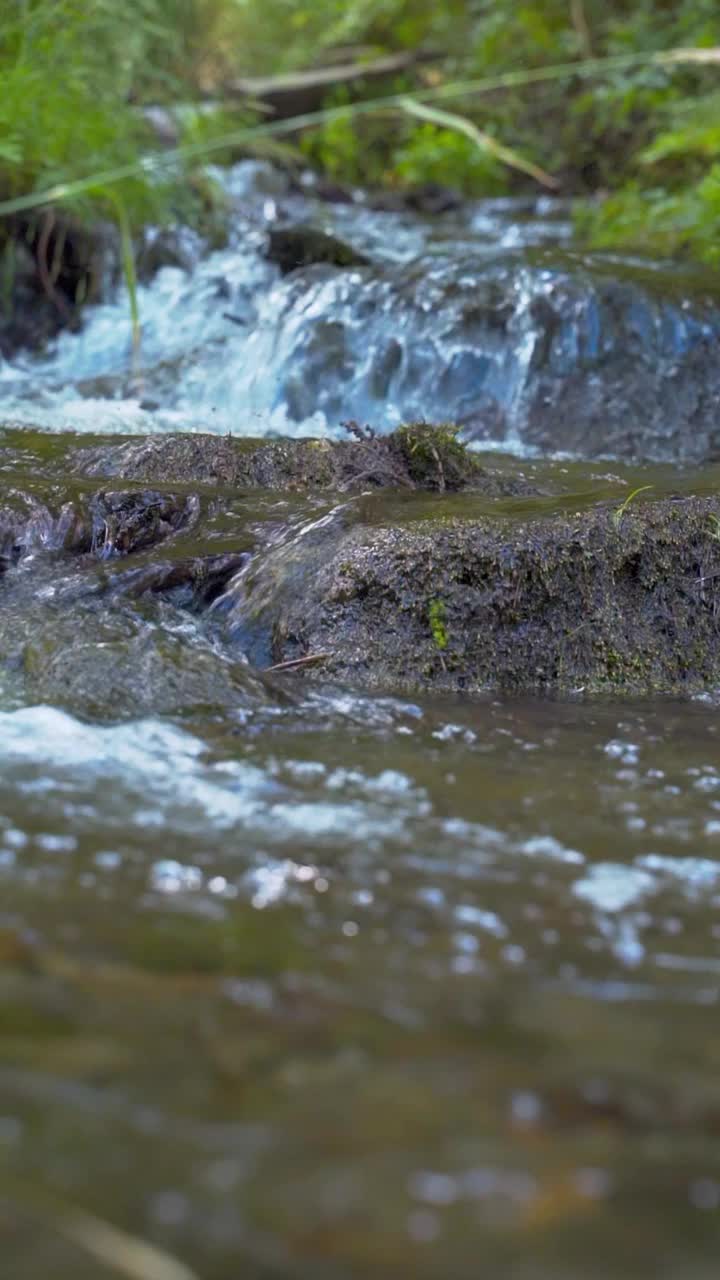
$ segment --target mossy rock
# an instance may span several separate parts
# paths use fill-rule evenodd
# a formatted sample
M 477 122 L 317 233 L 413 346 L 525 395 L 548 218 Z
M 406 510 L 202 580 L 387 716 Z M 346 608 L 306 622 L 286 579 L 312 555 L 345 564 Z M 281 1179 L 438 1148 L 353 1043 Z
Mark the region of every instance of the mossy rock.
M 717 535 L 720 499 L 690 498 L 639 503 L 621 515 L 603 506 L 570 518 L 558 515 L 519 521 L 503 518 L 422 520 L 402 526 L 354 523 L 339 518 L 319 534 L 261 554 L 238 589 L 226 623 L 236 642 L 276 663 L 319 653 L 327 656 L 307 673 L 376 689 L 538 690 L 562 693 L 687 694 L 720 684 L 720 542 Z
M 240 488 L 266 488 L 280 490 L 334 489 L 343 492 L 382 488 L 436 491 L 468 489 L 496 497 L 535 492 L 523 476 L 489 468 L 459 440 L 457 427 L 422 423 L 403 426 L 390 435 L 377 435 L 371 430 L 350 422 L 347 432 L 355 437 L 347 440 L 293 439 L 270 440 L 197 434 L 157 435 L 131 439 L 123 444 L 111 443 L 77 450 L 74 457 L 74 470 L 86 476 L 115 478 L 152 483 L 219 484 Z

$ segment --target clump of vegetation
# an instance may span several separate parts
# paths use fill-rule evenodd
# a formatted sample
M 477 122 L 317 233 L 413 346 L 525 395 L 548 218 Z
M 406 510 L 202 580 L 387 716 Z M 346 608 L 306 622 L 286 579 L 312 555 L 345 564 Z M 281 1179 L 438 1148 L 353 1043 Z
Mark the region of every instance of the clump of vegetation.
M 393 179 L 404 185 L 418 188 L 429 182 L 448 187 L 458 186 L 459 174 L 463 191 L 469 195 L 484 196 L 502 195 L 508 190 L 508 171 L 496 157 L 480 149 L 468 138 L 454 130 L 427 122 L 411 130 L 405 139 L 401 139 L 394 153 L 392 165 Z
M 105 3 L 83 3 L 79 0 L 25 0 L 18 5 L 4 6 L 0 52 L 0 193 L 3 200 L 138 161 L 139 150 L 149 144 L 150 134 L 131 101 L 136 71 L 154 51 L 150 31 L 158 32 L 165 7 L 160 0 L 137 0 L 121 7 Z M 141 174 L 123 184 L 123 197 L 139 219 L 155 216 L 163 194 Z M 93 195 L 94 209 L 106 199 L 101 179 Z M 76 200 L 74 212 L 83 213 L 90 201 Z M 171 31 L 162 31 L 172 40 Z
M 393 433 L 392 440 L 402 457 L 411 480 L 420 488 L 434 488 L 440 491 L 453 490 L 463 487 L 477 470 L 477 463 L 459 437 L 461 429 L 457 424 L 433 424 L 419 422 L 401 426 Z
M 474 483 L 487 482 L 488 474 L 459 437 L 461 428 L 454 424 L 433 424 L 422 422 L 403 425 L 388 435 L 378 435 L 371 426 L 347 420 L 340 425 L 355 441 L 352 458 L 343 454 L 347 471 L 344 483 L 355 484 L 362 480 L 388 487 L 417 489 L 440 492 L 460 490 Z

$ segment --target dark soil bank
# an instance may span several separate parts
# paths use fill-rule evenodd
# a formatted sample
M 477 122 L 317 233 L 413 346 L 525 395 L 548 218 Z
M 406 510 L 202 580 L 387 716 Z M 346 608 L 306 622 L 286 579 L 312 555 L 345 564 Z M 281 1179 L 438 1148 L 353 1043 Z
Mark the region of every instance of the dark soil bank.
M 232 650 L 242 649 L 257 666 L 300 661 L 300 671 L 368 688 L 640 693 L 692 693 L 720 684 L 720 498 L 691 496 L 650 501 L 642 494 L 624 507 L 602 503 L 572 514 L 547 512 L 525 477 L 482 467 L 446 430 L 422 427 L 398 432 L 394 437 L 343 443 L 233 441 L 201 436 L 146 440 L 79 451 L 75 463 L 85 472 L 156 483 L 162 473 L 168 482 L 338 490 L 339 503 L 321 518 L 257 536 L 256 550 L 213 603 L 210 618 Z M 524 493 L 522 515 L 509 515 L 506 504 L 478 517 L 459 490 L 488 499 Z M 439 491 L 435 497 L 392 499 L 392 492 L 415 487 Z M 384 488 L 373 497 L 347 496 L 354 490 Z

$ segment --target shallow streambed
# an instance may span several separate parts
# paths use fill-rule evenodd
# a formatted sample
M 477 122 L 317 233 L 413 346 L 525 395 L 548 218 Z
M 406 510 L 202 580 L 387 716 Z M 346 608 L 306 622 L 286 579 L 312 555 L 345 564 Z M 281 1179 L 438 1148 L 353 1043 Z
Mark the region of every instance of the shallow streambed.
M 185 597 L 135 595 L 116 586 L 160 557 L 179 559 L 252 547 L 252 531 L 323 520 L 339 495 L 225 490 L 200 485 L 201 519 L 156 548 L 113 560 L 39 547 L 0 578 L 3 648 L 0 743 L 0 1183 L 7 1205 L 4 1274 L 11 1280 L 94 1280 L 112 1272 L 88 1249 L 94 1238 L 78 1208 L 176 1255 L 203 1280 L 231 1277 L 476 1277 L 478 1266 L 542 1280 L 711 1277 L 720 1245 L 719 1054 L 715 1025 L 720 989 L 720 752 L 715 698 L 628 702 L 371 697 L 298 674 L 255 674 L 213 636 L 212 613 L 196 612 Z M 359 498 L 361 519 L 423 519 L 445 503 L 472 517 L 494 508 L 506 519 L 622 501 L 641 481 L 664 493 L 712 491 L 714 476 L 597 464 L 524 462 L 521 472 L 536 496 L 398 494 Z M 21 488 L 56 511 L 67 500 L 81 505 L 99 484 L 72 471 L 80 439 L 6 430 L 0 442 L 6 496 Z M 518 475 L 518 462 L 494 460 L 502 476 Z
M 710 1277 L 720 1248 L 720 1097 L 716 1019 L 720 982 L 720 775 L 716 708 L 700 704 L 612 707 L 531 702 L 409 703 L 323 690 L 235 725 L 143 719 L 101 728 L 41 706 L 0 715 L 1 1063 L 0 1152 L 3 1185 L 11 1206 L 4 1267 L 11 1280 L 95 1278 L 106 1271 L 53 1229 L 77 1205 L 181 1256 L 202 1277 L 476 1276 L 478 1264 L 535 1277 Z
M 715 1280 L 720 1249 L 720 749 L 716 690 L 677 700 L 375 694 L 353 690 L 322 673 L 254 670 L 223 630 L 219 601 L 232 560 L 291 532 L 322 530 L 339 507 L 364 529 L 448 518 L 533 523 L 600 511 L 607 525 L 637 488 L 615 537 L 643 535 L 639 513 L 656 498 L 717 495 L 717 288 L 667 265 L 581 257 L 569 245 L 568 210 L 556 202 L 486 202 L 434 220 L 352 204 L 330 207 L 265 164 L 245 163 L 223 176 L 235 222 L 227 248 L 213 254 L 186 233 L 150 247 L 162 269 L 141 285 L 142 369 L 131 361 L 127 299 L 111 289 L 79 335 L 66 334 L 39 358 L 16 352 L 0 365 L 1 418 L 0 469 L 0 1222 L 3 1280 L 102 1280 L 120 1272 L 144 1280 L 475 1280 L 479 1274 L 533 1280 Z M 102 450 L 146 431 L 338 436 L 344 417 L 386 427 L 419 416 L 456 421 L 494 450 L 492 491 L 452 494 L 263 490 L 163 473 L 121 479 L 77 465 L 78 448 Z M 370 264 L 342 271 L 324 261 L 284 275 L 263 255 L 267 229 L 308 221 L 348 241 Z M 116 504 L 97 490 L 123 489 L 128 506 L 147 483 L 157 487 L 152 546 L 136 521 L 132 555 L 115 556 Z M 679 589 L 714 618 L 718 517 L 700 514 L 698 563 Z M 191 1268 L 163 1272 L 143 1241 Z M 34 528 L 30 546 L 17 543 L 18 511 Z

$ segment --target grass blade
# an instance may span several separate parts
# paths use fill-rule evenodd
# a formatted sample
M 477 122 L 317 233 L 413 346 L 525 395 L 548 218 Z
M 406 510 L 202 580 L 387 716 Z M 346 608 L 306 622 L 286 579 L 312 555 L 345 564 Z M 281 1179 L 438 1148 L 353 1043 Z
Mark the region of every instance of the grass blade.
M 131 317 L 133 358 L 135 362 L 139 353 L 141 337 L 136 270 L 131 228 L 125 204 L 118 192 L 109 189 L 103 193 L 113 208 L 120 235 L 122 268 L 129 299 Z
M 57 1218 L 55 1225 L 60 1234 L 71 1240 L 104 1265 L 124 1276 L 128 1280 L 198 1280 L 197 1274 L 177 1259 L 155 1246 L 83 1211 L 74 1210 Z
M 626 512 L 629 506 L 640 493 L 647 491 L 653 488 L 649 483 L 636 488 L 626 497 L 624 501 L 613 513 L 613 523 L 619 528 L 623 516 Z
M 481 130 L 466 117 L 437 108 L 408 97 L 400 103 L 403 110 L 416 117 L 463 134 L 482 150 L 490 153 L 506 166 L 525 173 L 547 188 L 557 190 L 560 185 L 558 180 L 541 168 L 512 149 L 502 144 L 485 131 Z

